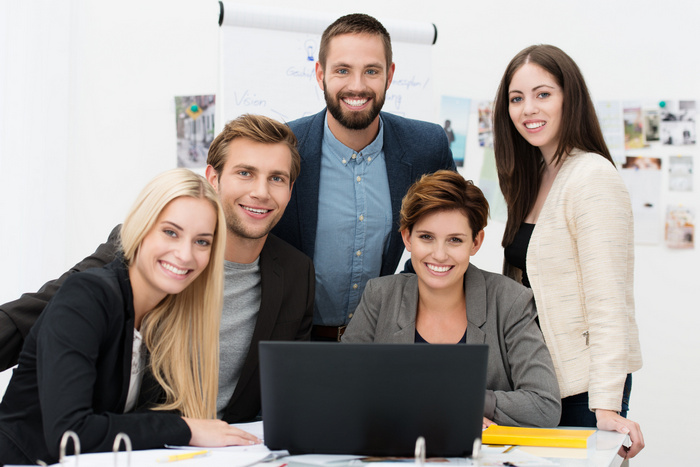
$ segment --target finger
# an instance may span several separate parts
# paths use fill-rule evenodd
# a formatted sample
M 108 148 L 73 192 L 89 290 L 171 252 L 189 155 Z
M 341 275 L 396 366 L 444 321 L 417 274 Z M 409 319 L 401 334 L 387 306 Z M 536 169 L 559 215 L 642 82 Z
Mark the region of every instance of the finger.
M 255 443 L 260 443 L 261 441 L 260 439 L 253 435 L 243 430 L 242 430 L 235 428 L 235 430 L 232 434 L 240 437 L 247 440 L 252 441 Z
M 234 445 L 243 446 L 250 445 L 259 444 L 262 442 L 253 436 L 254 439 L 250 439 L 237 435 L 229 435 L 227 439 L 228 445 Z

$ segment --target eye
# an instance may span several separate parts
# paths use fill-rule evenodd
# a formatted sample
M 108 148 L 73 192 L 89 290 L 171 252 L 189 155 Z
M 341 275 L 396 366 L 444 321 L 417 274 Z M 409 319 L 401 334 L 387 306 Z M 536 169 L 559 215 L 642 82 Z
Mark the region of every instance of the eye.
M 174 231 L 170 229 L 164 229 L 163 232 L 166 235 L 170 237 L 176 238 L 177 237 L 177 233 Z
M 196 243 L 197 245 L 207 247 L 211 245 L 211 243 L 209 240 L 203 239 L 199 239 L 195 241 L 195 245 Z
M 343 68 L 344 69 L 340 69 L 336 70 L 336 73 L 341 74 L 348 74 L 349 72 L 348 70 Z
M 279 176 L 272 176 L 271 179 L 272 182 L 279 183 L 284 183 L 285 181 L 285 179 L 283 177 Z
M 461 238 L 457 237 L 453 237 L 449 240 L 451 243 L 455 243 L 459 244 L 463 243 L 463 240 Z
M 427 241 L 432 240 L 432 236 L 428 234 L 421 234 L 420 236 L 419 234 L 419 238 Z
M 250 172 L 244 170 L 240 170 L 239 172 L 238 170 L 238 174 L 244 177 L 247 177 L 251 175 Z
M 377 75 L 379 73 L 378 70 L 374 69 L 370 69 L 366 71 L 366 74 L 373 75 Z
M 510 99 L 510 103 L 518 103 L 522 101 L 522 97 L 518 96 L 517 96 Z
M 548 92 L 540 92 L 537 97 L 540 98 L 546 98 L 550 96 L 551 94 Z

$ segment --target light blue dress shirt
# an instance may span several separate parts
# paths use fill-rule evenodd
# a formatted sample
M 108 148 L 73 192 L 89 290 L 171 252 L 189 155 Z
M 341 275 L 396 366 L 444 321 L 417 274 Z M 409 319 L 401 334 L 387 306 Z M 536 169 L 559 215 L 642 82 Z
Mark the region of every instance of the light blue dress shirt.
M 383 124 L 380 119 L 379 133 L 373 142 L 359 152 L 354 151 L 338 141 L 329 129 L 326 116 L 322 146 L 322 153 L 317 230 L 314 254 L 316 278 L 315 306 L 313 325 L 340 326 L 348 323 L 360 300 L 367 281 L 380 275 L 382 257 L 387 247 L 392 223 L 391 201 L 383 148 Z

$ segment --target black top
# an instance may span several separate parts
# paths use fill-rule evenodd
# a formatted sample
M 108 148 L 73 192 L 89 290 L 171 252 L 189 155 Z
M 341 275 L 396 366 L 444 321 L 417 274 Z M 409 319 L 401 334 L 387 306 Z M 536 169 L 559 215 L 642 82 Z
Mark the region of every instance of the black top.
M 19 366 L 14 372 L 0 407 L 0 436 L 34 462 L 39 459 L 49 463 L 57 462 L 60 438 L 67 429 L 78 433 L 82 452 L 110 451 L 115 437 L 120 431 L 129 435 L 134 449 L 162 448 L 164 444 L 188 445 L 192 435 L 187 424 L 178 414 L 159 412 L 123 413 L 130 381 L 134 326 L 133 298 L 127 268 L 119 258 L 104 267 L 70 275 L 31 329 L 19 358 Z M 17 463 L 12 453 L 0 452 L 0 464 Z
M 515 236 L 512 243 L 505 248 L 504 251 L 505 259 L 509 264 L 522 270 L 522 284 L 527 287 L 531 288 L 527 274 L 526 260 L 528 247 L 535 225 L 533 224 L 523 222 L 520 227 Z
M 415 332 L 415 336 L 414 343 L 424 343 L 429 344 L 429 342 L 424 339 L 420 334 L 416 328 Z M 467 330 L 466 332 L 466 329 L 464 334 L 458 343 L 459 344 L 466 344 Z

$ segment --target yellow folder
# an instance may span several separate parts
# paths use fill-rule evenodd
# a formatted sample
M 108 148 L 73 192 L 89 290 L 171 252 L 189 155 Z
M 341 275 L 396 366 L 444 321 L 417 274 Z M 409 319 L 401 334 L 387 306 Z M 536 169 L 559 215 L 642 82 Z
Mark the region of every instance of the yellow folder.
M 546 429 L 513 427 L 492 425 L 482 432 L 482 444 L 489 444 L 511 445 L 534 446 L 559 447 L 577 448 L 586 448 L 590 437 L 597 431 L 593 430 Z

